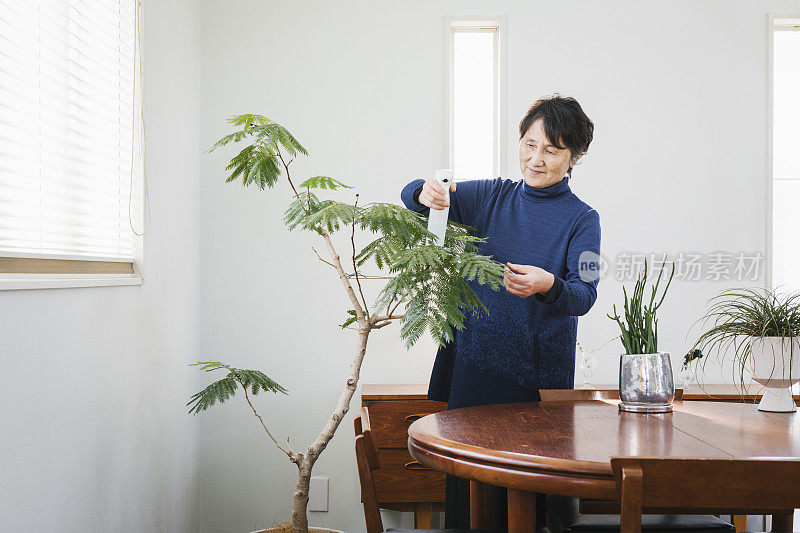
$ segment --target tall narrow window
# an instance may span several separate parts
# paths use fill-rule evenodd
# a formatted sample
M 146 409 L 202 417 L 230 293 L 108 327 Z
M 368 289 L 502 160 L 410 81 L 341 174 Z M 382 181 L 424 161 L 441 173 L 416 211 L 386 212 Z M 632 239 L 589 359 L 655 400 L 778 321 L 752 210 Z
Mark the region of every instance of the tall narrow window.
M 500 63 L 499 59 L 501 27 L 499 21 L 466 21 L 450 20 L 449 24 L 449 126 L 448 160 L 456 179 L 493 178 L 499 175 L 499 148 L 500 138 L 499 117 Z
M 800 208 L 800 111 L 800 25 L 800 18 L 775 18 L 772 36 L 773 41 L 772 134 L 772 172 L 773 202 L 772 237 L 772 286 L 787 291 L 800 291 Z

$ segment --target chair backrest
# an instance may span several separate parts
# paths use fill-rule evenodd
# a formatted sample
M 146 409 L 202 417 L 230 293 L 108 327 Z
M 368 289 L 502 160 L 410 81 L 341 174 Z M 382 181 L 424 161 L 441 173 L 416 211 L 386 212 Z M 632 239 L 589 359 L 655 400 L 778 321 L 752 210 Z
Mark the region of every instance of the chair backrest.
M 624 457 L 613 457 L 611 464 L 621 503 L 621 533 L 640 532 L 642 507 L 647 507 L 649 512 L 666 513 L 679 510 L 684 513 L 719 513 L 762 514 L 770 511 L 783 512 L 800 506 L 800 459 L 771 458 L 743 460 L 729 459 L 699 459 Z
M 382 533 L 383 529 L 374 482 L 372 475 L 374 471 L 380 468 L 377 451 L 372 434 L 369 419 L 369 413 L 367 408 L 363 406 L 360 417 L 356 417 L 354 424 L 356 436 L 355 441 L 355 449 L 365 517 L 367 533 Z
M 619 389 L 604 389 L 600 390 L 592 389 L 541 389 L 540 392 L 541 401 L 545 402 L 554 401 L 570 401 L 607 400 L 620 400 Z M 675 389 L 675 400 L 681 401 L 683 397 L 683 389 Z

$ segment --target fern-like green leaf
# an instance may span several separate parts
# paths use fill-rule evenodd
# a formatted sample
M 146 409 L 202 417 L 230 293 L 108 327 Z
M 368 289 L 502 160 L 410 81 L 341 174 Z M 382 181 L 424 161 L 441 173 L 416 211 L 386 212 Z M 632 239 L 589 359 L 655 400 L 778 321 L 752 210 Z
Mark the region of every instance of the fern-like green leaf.
M 418 297 L 410 301 L 407 305 L 401 327 L 401 336 L 406 342 L 407 349 L 414 345 L 421 337 L 429 326 L 428 321 L 429 317 L 426 304 L 424 300 L 424 296 L 421 293 Z
M 405 249 L 404 244 L 400 240 L 390 237 L 379 237 L 365 246 L 356 256 L 356 262 L 360 267 L 372 257 L 379 269 L 393 262 L 393 258 L 401 251 Z
M 351 324 L 357 321 L 357 315 L 355 311 L 351 309 L 347 311 L 347 312 L 349 316 L 341 325 L 342 330 Z
M 279 178 L 281 171 L 272 148 L 266 145 L 254 144 L 246 147 L 233 157 L 226 169 L 232 172 L 225 182 L 231 182 L 241 177 L 244 186 L 256 183 L 262 190 L 267 187 L 273 187 Z
M 407 302 L 405 313 L 401 321 L 401 336 L 409 347 L 418 341 L 425 330 L 442 345 L 452 341 L 455 330 L 463 330 L 467 312 L 478 315 L 488 312 L 467 281 L 488 285 L 495 290 L 501 288 L 504 270 L 503 266 L 490 258 L 473 252 L 457 252 L 451 249 L 430 245 L 423 245 L 397 251 L 392 258 L 390 271 L 398 274 L 384 288 L 379 295 L 376 305 L 376 309 L 398 300 Z M 464 243 L 471 243 L 471 239 L 464 239 Z
M 364 206 L 359 223 L 360 227 L 369 231 L 393 238 L 409 246 L 425 243 L 425 239 L 433 236 L 427 230 L 427 219 L 416 213 L 397 205 L 384 203 L 372 203 Z
M 267 124 L 254 126 L 248 129 L 248 132 L 255 136 L 260 140 L 264 140 L 277 149 L 279 143 L 284 148 L 286 153 L 295 158 L 298 152 L 303 155 L 307 155 L 307 151 L 294 137 L 291 133 L 282 126 L 273 122 Z
M 345 184 L 340 181 L 330 177 L 324 176 L 316 176 L 306 180 L 300 184 L 300 187 L 311 189 L 327 189 L 334 190 L 342 188 L 346 188 L 351 189 L 352 187 Z
M 287 394 L 287 390 L 260 371 L 245 369 L 233 369 L 232 373 L 242 386 L 246 388 L 250 388 L 252 394 L 257 395 L 260 391 Z
M 307 227 L 313 227 L 320 226 L 325 228 L 328 232 L 332 233 L 340 229 L 341 226 L 348 226 L 354 223 L 360 216 L 361 208 L 350 204 L 328 200 L 322 201 L 319 209 L 307 216 L 305 222 Z
M 206 152 L 210 153 L 221 147 L 226 145 L 230 143 L 237 143 L 241 141 L 245 138 L 251 135 L 250 131 L 244 130 L 242 131 L 238 131 L 231 134 L 225 136 L 209 148 Z
M 226 120 L 227 122 L 233 126 L 242 126 L 246 129 L 259 125 L 262 126 L 275 123 L 263 115 L 253 114 L 242 114 L 240 115 L 235 115 Z
M 206 410 L 217 403 L 223 403 L 235 395 L 238 386 L 251 389 L 253 396 L 262 391 L 287 394 L 287 390 L 260 371 L 235 368 L 221 362 L 209 361 L 203 361 L 189 365 L 198 367 L 207 372 L 212 372 L 218 370 L 227 370 L 228 374 L 223 378 L 212 383 L 201 391 L 191 396 L 190 400 L 187 404 L 190 413 L 197 414 Z
M 275 185 L 287 161 L 282 159 L 280 147 L 293 158 L 299 153 L 307 156 L 307 151 L 290 132 L 280 125 L 261 115 L 251 114 L 235 115 L 228 120 L 229 124 L 243 129 L 225 136 L 214 144 L 207 152 L 212 152 L 222 146 L 250 139 L 251 144 L 247 146 L 237 155 L 233 157 L 226 169 L 232 172 L 226 181 L 231 182 L 241 177 L 244 187 L 254 183 L 261 189 L 271 188 Z
M 315 194 L 308 191 L 303 191 L 298 194 L 289 205 L 284 214 L 284 222 L 291 231 L 301 225 L 304 228 L 308 228 L 307 224 L 307 217 L 312 214 L 317 212 L 321 208 L 323 204 Z
M 218 402 L 223 403 L 234 395 L 237 386 L 234 378 L 229 376 L 211 384 L 201 391 L 193 395 L 187 404 L 190 408 L 189 413 L 197 414 L 202 411 L 206 410 Z
M 490 257 L 470 252 L 465 252 L 457 256 L 456 266 L 460 274 L 470 280 L 477 280 L 481 284 L 489 284 L 492 289 L 496 290 L 503 284 L 504 266 L 492 260 Z

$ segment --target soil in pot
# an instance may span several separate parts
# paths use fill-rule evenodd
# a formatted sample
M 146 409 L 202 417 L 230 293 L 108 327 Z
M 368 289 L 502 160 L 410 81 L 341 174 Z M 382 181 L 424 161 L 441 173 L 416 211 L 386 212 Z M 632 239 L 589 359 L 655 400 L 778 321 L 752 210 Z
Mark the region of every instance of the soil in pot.
M 277 524 L 267 529 L 263 529 L 251 533 L 292 533 L 292 528 L 290 522 L 285 522 L 283 523 Z M 344 533 L 334 529 L 314 527 L 309 527 L 309 533 Z

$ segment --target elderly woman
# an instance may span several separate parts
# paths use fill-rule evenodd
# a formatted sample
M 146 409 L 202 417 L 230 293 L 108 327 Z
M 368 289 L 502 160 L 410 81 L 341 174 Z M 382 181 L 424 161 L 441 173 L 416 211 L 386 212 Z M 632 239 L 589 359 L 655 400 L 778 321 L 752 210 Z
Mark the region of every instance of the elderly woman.
M 573 388 L 577 317 L 586 314 L 595 303 L 601 231 L 598 213 L 572 192 L 569 185 L 573 167 L 586 152 L 592 140 L 594 126 L 575 99 L 556 95 L 535 101 L 519 124 L 519 162 L 523 180 L 493 179 L 467 181 L 451 185 L 449 219 L 476 228 L 477 235 L 487 240 L 479 246 L 480 252 L 506 264 L 505 291 L 496 292 L 475 282 L 470 284 L 490 312 L 484 317 L 467 316 L 464 330 L 456 332 L 453 341 L 438 351 L 429 385 L 428 398 L 448 402 L 448 409 L 485 404 L 538 401 L 540 388 Z M 409 182 L 400 195 L 407 208 L 423 214 L 447 207 L 445 192 L 434 179 Z M 463 527 L 468 517 L 464 502 L 468 502 L 468 485 L 450 477 L 447 486 L 447 527 Z M 454 519 L 455 508 L 463 520 Z

